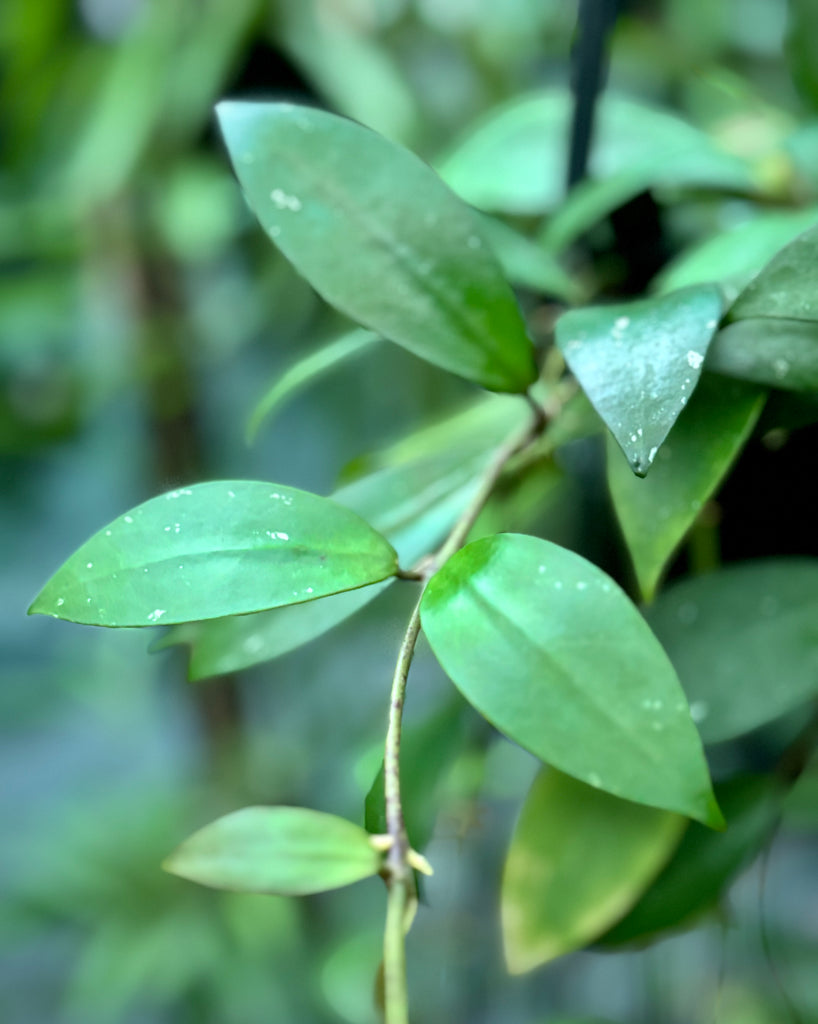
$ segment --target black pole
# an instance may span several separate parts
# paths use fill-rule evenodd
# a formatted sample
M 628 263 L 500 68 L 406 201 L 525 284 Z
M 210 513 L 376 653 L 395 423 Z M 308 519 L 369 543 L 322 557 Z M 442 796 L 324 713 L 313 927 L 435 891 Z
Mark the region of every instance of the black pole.
M 568 191 L 585 177 L 593 132 L 595 110 L 598 97 L 603 87 L 607 72 L 609 38 L 617 18 L 620 0 L 579 0 L 576 32 L 571 57 L 572 66 L 571 87 L 574 101 L 567 175 Z

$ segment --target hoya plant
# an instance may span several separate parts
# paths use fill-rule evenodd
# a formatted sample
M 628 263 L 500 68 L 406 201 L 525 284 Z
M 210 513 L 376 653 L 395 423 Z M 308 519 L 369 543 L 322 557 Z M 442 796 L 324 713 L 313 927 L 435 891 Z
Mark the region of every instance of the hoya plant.
M 248 425 L 251 434 L 290 390 L 384 339 L 475 386 L 474 402 L 444 423 L 415 433 L 377 458 L 373 469 L 326 498 L 278 482 L 231 480 L 194 483 L 146 501 L 96 532 L 48 581 L 29 611 L 104 627 L 172 627 L 160 643 L 189 645 L 194 679 L 263 662 L 316 638 L 394 585 L 417 595 L 383 695 L 385 733 L 382 764 L 356 822 L 336 816 L 331 807 L 241 807 L 187 837 L 163 864 L 167 870 L 202 885 L 250 893 L 304 896 L 380 876 L 386 889 L 381 998 L 386 1024 L 408 1022 L 405 939 L 415 917 L 433 817 L 426 806 L 463 733 L 440 722 L 402 750 L 402 719 L 415 650 L 422 632 L 451 682 L 483 720 L 543 763 L 519 812 L 505 861 L 499 908 L 507 966 L 518 974 L 597 941 L 609 945 L 646 939 L 712 905 L 736 871 L 762 847 L 780 811 L 783 794 L 811 754 L 810 733 L 795 730 L 778 766 L 761 776 L 721 770 L 714 788 L 703 746 L 735 739 L 807 704 L 818 688 L 814 617 L 818 600 L 818 562 L 806 558 L 757 560 L 661 585 L 669 566 L 758 424 L 769 391 L 809 394 L 818 388 L 818 214 L 771 226 L 759 218 L 751 261 L 742 243 L 728 243 L 726 260 L 700 251 L 670 271 L 653 294 L 635 301 L 584 305 L 588 286 L 555 259 L 589 224 L 656 177 L 652 153 L 632 154 L 573 192 L 536 242 L 474 208 L 525 217 L 545 213 L 554 198 L 516 176 L 526 164 L 519 140 L 560 113 L 547 94 L 516 104 L 479 128 L 434 171 L 413 154 L 356 123 L 317 109 L 281 103 L 223 102 L 217 115 L 237 177 L 263 230 L 318 294 L 359 326 L 297 365 L 263 398 Z M 632 569 L 617 580 L 587 557 L 538 534 L 536 523 L 564 451 L 579 439 L 604 435 L 607 485 Z M 666 164 L 666 183 L 751 188 L 748 168 L 655 114 L 655 132 L 670 131 L 679 158 Z M 563 303 L 554 326 L 525 313 L 511 285 L 533 286 Z M 601 126 L 618 138 L 633 116 L 628 101 L 613 98 Z

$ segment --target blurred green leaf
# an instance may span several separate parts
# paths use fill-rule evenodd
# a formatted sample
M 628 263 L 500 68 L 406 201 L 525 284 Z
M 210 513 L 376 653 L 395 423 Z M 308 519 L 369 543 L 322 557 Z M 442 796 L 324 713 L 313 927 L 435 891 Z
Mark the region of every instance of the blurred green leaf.
M 524 973 L 592 941 L 630 908 L 669 857 L 687 820 L 681 816 L 618 799 L 547 767 L 541 770 L 525 801 L 507 855 L 502 884 L 501 907 L 504 945 L 507 963 L 512 974 Z
M 730 323 L 717 334 L 710 347 L 706 364 L 708 370 L 745 380 L 793 391 L 812 392 L 818 391 L 818 323 L 808 321 L 755 317 Z
M 216 888 L 245 892 L 287 895 L 304 895 L 338 888 L 377 874 L 383 855 L 371 845 L 369 833 L 351 822 L 333 815 L 299 807 L 249 807 L 224 816 L 191 835 L 163 864 L 164 869 L 183 878 Z
M 733 321 L 756 317 L 818 321 L 818 300 L 816 300 L 818 252 L 818 224 L 781 249 L 745 288 L 728 311 L 728 318 Z
M 339 9 L 328 15 L 321 5 L 303 0 L 277 0 L 275 11 L 275 32 L 282 45 L 320 94 L 329 101 L 327 106 L 365 125 L 395 141 L 410 145 L 423 126 L 417 91 L 408 80 L 392 47 L 366 24 L 369 19 L 378 17 L 373 6 L 367 15 L 361 7 L 357 16 L 354 8 Z
M 639 479 L 633 475 L 612 438 L 608 438 L 607 461 L 608 482 L 615 510 L 635 572 L 641 594 L 646 601 L 652 601 L 664 568 L 743 447 L 758 419 L 764 402 L 763 392 L 756 387 L 736 381 L 729 382 L 710 374 L 704 374 L 691 401 L 674 425 L 647 478 Z
M 818 111 L 818 8 L 812 0 L 788 0 L 789 22 L 785 50 L 790 71 L 794 82 L 805 101 L 812 106 L 814 111 Z
M 220 481 L 176 490 L 144 503 L 100 531 L 78 549 L 46 584 L 29 611 L 93 625 L 134 626 L 184 622 L 256 611 L 306 601 L 379 582 L 397 572 L 397 555 L 389 543 L 358 515 L 332 501 L 297 489 L 262 482 Z
M 471 543 L 451 558 L 429 581 L 421 607 L 422 626 L 440 663 L 470 703 L 502 732 L 544 761 L 575 777 L 623 798 L 692 816 L 718 827 L 721 819 L 711 793 L 701 745 L 671 664 L 634 606 L 612 580 L 584 558 L 547 541 L 524 535 L 501 534 Z
M 682 252 L 662 271 L 654 283 L 656 290 L 665 293 L 693 285 L 714 282 L 719 283 L 731 302 L 749 282 L 780 249 L 818 220 L 818 210 L 812 207 L 806 210 L 763 212 L 727 231 L 718 233 Z
M 738 736 L 771 721 L 814 697 L 818 691 L 818 559 L 766 559 L 727 567 L 708 574 L 680 581 L 667 589 L 645 615 L 674 665 L 690 702 L 691 712 L 706 743 L 715 743 Z
M 769 837 L 780 813 L 781 801 L 780 786 L 774 778 L 767 776 L 746 776 L 733 779 L 716 787 L 716 795 L 728 825 L 723 832 L 716 832 L 691 822 L 674 856 L 629 913 L 600 939 L 604 945 L 613 945 L 646 939 L 654 933 L 670 928 L 682 927 L 713 906 L 733 877 L 757 855 Z
M 478 220 L 417 157 L 361 126 L 321 111 L 287 104 L 222 103 L 218 109 L 220 122 L 237 174 L 262 225 L 291 262 L 328 302 L 369 328 L 398 343 L 424 359 L 495 391 L 524 391 L 536 378 L 532 347 L 512 292 L 480 231 Z
M 718 289 L 711 285 L 697 286 L 669 295 L 615 306 L 597 307 L 569 311 L 556 322 L 556 341 L 576 378 L 621 447 L 636 475 L 645 476 L 667 435 L 697 385 L 707 350 L 721 315 L 722 301 Z
M 344 334 L 301 359 L 282 374 L 255 407 L 249 418 L 246 428 L 246 439 L 249 443 L 254 439 L 262 423 L 289 398 L 317 378 L 330 371 L 339 364 L 361 353 L 378 340 L 378 336 L 369 331 L 355 330 Z
M 494 251 L 508 280 L 514 285 L 557 298 L 568 303 L 582 302 L 586 298 L 585 290 L 576 278 L 570 275 L 552 253 L 547 251 L 541 244 L 528 238 L 496 218 L 483 216 L 480 220 L 485 237 Z
M 512 100 L 485 115 L 438 164 L 442 177 L 468 202 L 484 210 L 529 215 L 548 213 L 560 205 L 564 197 L 572 100 L 567 89 L 558 88 Z M 591 200 L 596 217 L 648 187 L 657 184 L 752 190 L 756 187 L 752 169 L 746 161 L 723 150 L 713 139 L 671 112 L 654 107 L 639 100 L 609 92 L 603 95 L 596 113 L 595 139 L 588 172 L 596 181 L 582 191 L 605 195 L 605 201 Z M 584 228 L 593 218 L 585 218 Z

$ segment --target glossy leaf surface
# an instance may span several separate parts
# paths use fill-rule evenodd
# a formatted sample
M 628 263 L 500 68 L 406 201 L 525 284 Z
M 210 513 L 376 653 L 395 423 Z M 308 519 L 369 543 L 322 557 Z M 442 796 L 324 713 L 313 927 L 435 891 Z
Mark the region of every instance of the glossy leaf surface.
M 816 268 L 818 264 L 818 224 L 806 231 L 775 255 L 771 260 L 747 286 L 737 299 L 729 311 L 730 320 L 738 320 L 752 317 L 773 318 L 785 318 L 809 321 L 818 321 L 817 279 Z
M 665 590 L 646 616 L 675 666 L 690 703 L 691 711 L 705 742 L 718 742 L 740 735 L 769 722 L 818 695 L 818 559 L 765 559 L 727 567 L 705 575 L 684 580 Z
M 776 780 L 771 777 L 737 777 L 716 787 L 716 794 L 727 823 L 726 830 L 718 833 L 694 823 L 690 824 L 672 858 L 630 912 L 603 937 L 603 944 L 612 945 L 635 941 L 669 928 L 682 927 L 715 904 L 732 877 L 757 854 L 768 837 L 780 813 L 781 797 Z
M 165 861 L 163 867 L 173 874 L 215 888 L 244 892 L 289 895 L 303 895 L 338 888 L 377 874 L 383 855 L 374 849 L 366 831 L 348 820 L 318 811 L 295 807 L 249 807 L 223 817 L 194 833 Z
M 111 523 L 80 547 L 47 583 L 30 608 L 30 613 L 42 613 L 82 623 L 106 626 L 142 626 L 193 621 L 293 604 L 364 586 L 395 575 L 398 557 L 388 541 L 355 513 L 330 500 L 297 489 L 256 481 L 218 481 L 172 491 L 142 504 Z
M 717 288 L 707 285 L 693 287 L 673 294 L 622 305 L 572 310 L 561 317 L 556 324 L 556 341 L 575 376 L 623 450 L 634 472 L 644 477 L 666 437 L 696 386 L 707 351 L 721 315 L 721 297 Z
M 758 419 L 764 400 L 763 392 L 753 385 L 704 374 L 690 403 L 678 419 L 660 450 L 649 475 L 644 480 L 633 475 L 612 438 L 608 439 L 607 464 L 608 482 L 615 510 L 633 565 L 642 596 L 647 602 L 652 600 L 664 568 L 741 450 Z
M 720 823 L 700 743 L 679 683 L 667 656 L 630 600 L 609 577 L 580 556 L 540 538 L 502 533 L 468 545 L 450 559 L 430 581 L 421 606 L 422 626 L 443 668 L 473 706 L 508 737 L 558 769 L 623 798 L 692 816 L 716 826 Z
M 218 105 L 219 121 L 237 173 L 259 222 L 295 267 L 328 302 L 366 327 L 402 345 L 424 359 L 495 391 L 524 391 L 536 377 L 533 352 L 515 298 L 482 234 L 476 217 L 418 157 L 358 124 L 319 110 L 289 105 L 229 102 Z
M 504 396 L 484 396 L 478 403 L 438 424 L 427 427 L 372 458 L 377 470 L 335 492 L 332 499 L 356 512 L 386 535 L 397 550 L 402 563 L 408 567 L 442 540 L 473 493 L 474 481 L 494 447 L 511 430 L 522 424 L 529 411 L 518 399 Z M 196 680 L 250 666 L 280 656 L 318 637 L 352 615 L 377 597 L 389 582 L 311 602 L 259 613 L 185 624 L 174 628 L 153 647 L 159 649 L 180 643 L 190 645 L 189 679 Z
M 797 320 L 777 319 L 759 317 L 730 323 L 716 335 L 708 353 L 707 368 L 716 372 L 782 389 L 806 392 L 818 391 L 818 323 Z
M 513 974 L 528 971 L 595 939 L 631 907 L 671 854 L 685 824 L 683 817 L 618 799 L 552 769 L 541 770 L 526 799 L 509 848 L 503 876 L 501 902 L 503 937 L 507 963 Z

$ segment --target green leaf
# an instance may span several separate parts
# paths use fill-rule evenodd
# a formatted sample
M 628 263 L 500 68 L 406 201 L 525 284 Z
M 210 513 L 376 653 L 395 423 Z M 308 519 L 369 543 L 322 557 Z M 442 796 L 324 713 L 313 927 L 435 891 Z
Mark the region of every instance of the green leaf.
M 569 91 L 560 87 L 514 100 L 489 113 L 454 148 L 439 165 L 441 174 L 454 190 L 468 202 L 484 210 L 535 216 L 556 209 L 563 201 L 572 101 Z M 749 163 L 721 149 L 713 139 L 672 113 L 608 91 L 601 98 L 596 114 L 595 137 L 588 173 L 605 192 L 611 179 L 622 177 L 615 190 L 618 203 L 653 185 L 700 186 L 754 191 L 756 183 Z
M 300 360 L 286 370 L 266 393 L 253 410 L 248 421 L 245 434 L 248 443 L 254 439 L 262 423 L 287 400 L 317 378 L 325 374 L 339 364 L 359 354 L 379 340 L 377 335 L 363 330 L 354 330 L 343 335 Z
M 665 438 L 696 387 L 707 350 L 721 315 L 721 295 L 714 285 L 690 287 L 674 294 L 621 305 L 573 310 L 560 317 L 556 326 L 556 341 L 575 376 L 616 439 L 637 475 L 645 476 Z
M 705 373 L 691 401 L 677 421 L 660 451 L 649 476 L 643 480 L 634 476 L 612 439 L 608 439 L 607 462 L 608 482 L 615 510 L 634 568 L 640 591 L 646 602 L 652 600 L 663 571 L 676 549 L 695 521 L 708 498 L 713 494 L 746 442 L 760 414 L 764 399 L 763 392 L 754 386 Z
M 381 581 L 397 572 L 397 555 L 389 543 L 358 515 L 330 500 L 289 487 L 255 481 L 218 481 L 172 491 L 146 502 L 110 524 L 81 546 L 49 581 L 28 610 L 78 622 L 106 626 L 142 626 L 183 622 L 240 614 L 302 602 Z
M 812 107 L 813 111 L 818 111 L 818 10 L 812 0 L 789 0 L 789 24 L 785 47 L 788 66 L 793 79 L 802 97 Z
M 763 318 L 759 317 L 730 323 L 716 335 L 708 353 L 706 368 L 716 372 L 786 390 L 814 392 L 818 390 L 818 324 L 799 320 Z
M 297 807 L 249 807 L 224 816 L 193 834 L 164 862 L 163 867 L 173 874 L 211 887 L 243 892 L 290 895 L 304 895 L 338 888 L 377 874 L 383 857 L 372 845 L 367 831 L 347 820 L 330 814 Z
M 401 563 L 409 566 L 443 540 L 474 492 L 476 480 L 496 444 L 525 421 L 529 409 L 514 396 L 483 396 L 470 408 L 407 437 L 371 460 L 379 469 L 335 492 L 332 500 L 352 509 L 386 535 L 398 552 Z M 152 648 L 156 651 L 181 642 L 190 646 L 189 679 L 197 680 L 251 666 L 282 655 L 325 633 L 374 600 L 390 581 L 370 587 L 272 611 L 187 624 L 173 628 Z
M 612 579 L 581 557 L 548 541 L 524 535 L 503 534 L 473 542 L 452 557 L 430 580 L 421 607 L 422 626 L 441 665 L 472 705 L 497 728 L 548 764 L 617 796 L 691 816 L 718 827 L 721 819 L 711 792 L 701 745 L 673 668 L 636 608 Z
M 537 378 L 532 346 L 512 292 L 482 234 L 476 217 L 418 157 L 359 125 L 320 110 L 283 104 L 230 103 L 218 105 L 220 124 L 237 173 L 250 204 L 268 234 L 296 268 L 328 302 L 358 322 L 433 363 L 495 391 L 524 391 Z
M 690 824 L 673 857 L 629 913 L 601 938 L 604 945 L 616 945 L 642 939 L 662 930 L 684 926 L 715 904 L 729 882 L 761 849 L 778 819 L 781 805 L 780 785 L 772 777 L 750 776 L 735 778 L 716 787 L 716 794 L 727 823 L 724 832 L 714 832 L 695 823 Z
M 790 319 L 810 321 L 818 320 L 818 300 L 815 295 L 818 288 L 818 224 L 805 232 L 777 253 L 736 299 L 728 314 L 730 320 L 739 320 L 753 317 Z
M 818 220 L 818 211 L 813 207 L 807 210 L 791 211 L 777 211 L 758 215 L 728 230 L 711 237 L 683 252 L 664 269 L 654 283 L 656 290 L 666 293 L 688 286 L 713 282 L 719 283 L 731 301 L 781 248 Z
M 818 559 L 772 559 L 745 563 L 679 582 L 665 591 L 645 614 L 677 670 L 704 741 L 712 744 L 738 736 L 773 720 L 818 695 Z
M 498 258 L 509 281 L 515 285 L 558 298 L 566 303 L 578 303 L 585 299 L 585 290 L 563 267 L 554 255 L 537 242 L 533 241 L 496 218 L 483 216 L 480 221 L 485 235 Z
M 524 973 L 594 940 L 628 910 L 660 869 L 678 841 L 686 820 L 678 815 L 620 800 L 551 769 L 542 769 L 528 794 L 513 836 L 504 869 L 501 900 L 503 938 L 507 963 L 511 973 Z

